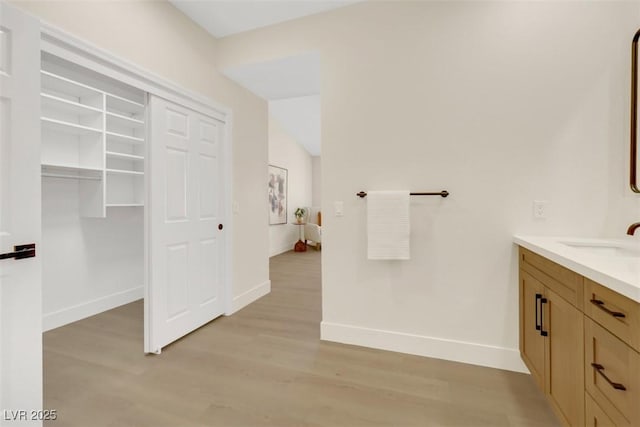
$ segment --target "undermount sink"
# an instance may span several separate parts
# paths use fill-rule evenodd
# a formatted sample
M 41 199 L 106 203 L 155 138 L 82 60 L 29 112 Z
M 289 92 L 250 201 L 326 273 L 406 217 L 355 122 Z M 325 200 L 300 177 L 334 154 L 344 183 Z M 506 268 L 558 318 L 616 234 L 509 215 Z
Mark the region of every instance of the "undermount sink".
M 640 257 L 640 246 L 632 245 L 626 245 L 618 243 L 602 241 L 604 242 L 591 242 L 569 241 L 561 241 L 562 244 L 585 254 L 598 256 L 613 257 Z

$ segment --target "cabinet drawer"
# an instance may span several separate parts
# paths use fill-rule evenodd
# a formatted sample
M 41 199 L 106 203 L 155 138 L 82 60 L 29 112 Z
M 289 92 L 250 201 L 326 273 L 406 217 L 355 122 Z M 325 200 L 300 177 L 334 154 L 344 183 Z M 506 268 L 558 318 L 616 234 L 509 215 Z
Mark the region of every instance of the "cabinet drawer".
M 637 351 L 640 351 L 640 304 L 621 295 L 590 280 L 585 278 L 584 301 L 584 312 L 592 319 L 608 330 Z
M 588 392 L 610 416 L 615 411 L 607 410 L 607 406 L 613 407 L 623 416 L 627 423 L 634 425 L 640 425 L 640 355 L 629 346 L 589 318 L 585 318 L 585 387 Z
M 585 393 L 585 427 L 626 427 L 630 425 L 623 421 L 623 424 L 619 424 L 614 421 L 595 401 L 588 393 Z
M 582 308 L 583 298 L 583 277 L 576 273 L 522 247 L 520 247 L 520 267 L 525 270 L 541 282 L 547 287 L 578 308 Z

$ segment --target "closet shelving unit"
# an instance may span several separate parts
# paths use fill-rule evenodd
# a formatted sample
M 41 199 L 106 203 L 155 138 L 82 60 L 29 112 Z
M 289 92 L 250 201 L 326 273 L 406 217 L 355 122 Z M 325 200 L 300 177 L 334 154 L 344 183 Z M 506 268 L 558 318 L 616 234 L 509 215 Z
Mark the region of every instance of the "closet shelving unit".
M 144 105 L 115 95 L 107 94 L 105 103 L 106 117 L 106 129 L 105 162 L 107 182 L 107 188 L 106 207 L 135 206 L 144 206 L 144 187 L 145 109 Z
M 42 176 L 46 178 L 74 179 L 79 181 L 80 216 L 93 217 L 106 217 L 107 208 L 144 206 L 145 116 L 144 95 L 135 94 L 129 98 L 104 89 L 108 84 L 94 86 L 69 76 L 43 69 L 41 73 Z

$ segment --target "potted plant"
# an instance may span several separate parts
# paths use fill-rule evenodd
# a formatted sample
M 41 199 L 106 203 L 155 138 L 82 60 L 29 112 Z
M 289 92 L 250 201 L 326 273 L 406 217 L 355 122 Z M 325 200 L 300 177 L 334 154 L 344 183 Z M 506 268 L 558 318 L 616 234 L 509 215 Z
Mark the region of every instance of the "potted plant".
M 304 208 L 297 208 L 294 214 L 297 219 L 298 224 L 302 223 L 304 215 L 305 215 L 306 211 Z

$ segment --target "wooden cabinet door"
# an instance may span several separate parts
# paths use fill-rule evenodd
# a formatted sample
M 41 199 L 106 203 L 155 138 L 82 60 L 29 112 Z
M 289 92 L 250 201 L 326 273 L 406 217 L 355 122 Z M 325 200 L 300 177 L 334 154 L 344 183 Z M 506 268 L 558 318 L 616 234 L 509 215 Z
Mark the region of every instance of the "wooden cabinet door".
M 520 269 L 520 287 L 519 291 L 520 299 L 520 344 L 521 356 L 541 390 L 544 390 L 545 354 L 545 337 L 541 336 L 540 317 L 541 298 L 543 297 L 544 287 L 540 282 L 524 271 Z
M 565 425 L 584 425 L 584 324 L 583 313 L 553 292 L 547 289 L 542 300 L 543 313 L 542 329 L 547 332 L 545 357 L 545 392 L 548 396 L 557 413 Z

